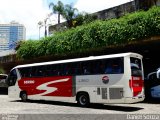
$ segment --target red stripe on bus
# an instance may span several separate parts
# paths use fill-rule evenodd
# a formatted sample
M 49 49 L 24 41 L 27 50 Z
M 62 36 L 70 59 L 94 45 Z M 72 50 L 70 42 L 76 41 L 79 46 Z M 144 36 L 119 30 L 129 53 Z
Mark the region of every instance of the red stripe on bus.
M 22 79 L 18 81 L 18 84 L 20 88 L 22 91 L 26 91 L 28 95 L 34 95 L 51 96 L 56 96 L 71 97 L 72 95 L 72 78 L 74 77 L 70 76 L 58 76 L 56 77 L 44 77 L 40 78 L 42 77 L 37 78 L 39 77 L 31 78 L 22 78 Z

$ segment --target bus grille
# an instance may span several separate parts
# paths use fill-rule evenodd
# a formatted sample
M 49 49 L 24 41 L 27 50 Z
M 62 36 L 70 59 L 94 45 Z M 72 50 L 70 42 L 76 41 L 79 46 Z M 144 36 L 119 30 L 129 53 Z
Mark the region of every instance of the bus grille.
M 107 88 L 103 88 L 101 89 L 102 91 L 102 99 L 108 99 L 107 94 Z
M 119 99 L 123 98 L 123 88 L 109 88 L 109 91 L 110 99 Z

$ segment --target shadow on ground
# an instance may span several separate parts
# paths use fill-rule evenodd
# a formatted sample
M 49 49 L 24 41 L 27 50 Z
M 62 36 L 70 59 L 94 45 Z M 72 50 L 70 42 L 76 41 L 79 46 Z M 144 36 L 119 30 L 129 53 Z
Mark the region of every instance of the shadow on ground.
M 147 98 L 149 99 L 145 99 L 143 102 L 143 103 L 150 104 L 160 104 L 160 98 Z
M 124 106 L 119 106 L 115 104 L 114 105 L 112 104 L 107 105 L 99 104 L 91 104 L 88 108 L 92 109 L 107 110 L 119 111 L 126 112 L 131 112 L 138 111 L 143 109 L 145 108 L 137 107 L 133 107 L 125 106 L 125 103 Z M 69 103 L 63 102 L 51 101 L 37 100 L 30 100 L 25 103 L 29 103 L 44 104 L 48 104 L 52 105 L 65 106 L 76 107 L 83 108 L 79 106 L 75 103 Z M 23 102 L 19 100 L 17 101 L 11 101 L 14 102 Z

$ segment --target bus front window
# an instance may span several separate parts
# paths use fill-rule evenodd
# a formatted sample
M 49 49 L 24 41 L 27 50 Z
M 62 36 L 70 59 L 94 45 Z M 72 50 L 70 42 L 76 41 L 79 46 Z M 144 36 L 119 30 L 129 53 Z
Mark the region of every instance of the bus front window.
M 17 78 L 17 74 L 15 69 L 11 71 L 9 75 L 7 80 L 8 84 L 8 86 L 14 86 L 16 82 Z

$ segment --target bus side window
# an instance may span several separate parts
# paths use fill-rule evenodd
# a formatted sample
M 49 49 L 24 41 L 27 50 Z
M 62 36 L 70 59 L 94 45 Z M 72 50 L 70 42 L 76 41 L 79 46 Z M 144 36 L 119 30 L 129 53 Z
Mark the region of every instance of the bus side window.
M 105 74 L 112 74 L 112 61 L 108 59 L 109 60 L 106 60 L 105 70 Z
M 46 76 L 47 72 L 46 74 L 46 67 L 44 66 L 36 66 L 32 67 L 31 73 L 31 77 L 42 77 Z
M 62 73 L 62 75 L 69 75 L 70 70 L 71 68 L 69 64 L 63 64 L 63 67 L 61 71 Z
M 110 59 L 106 60 L 106 66 L 105 73 L 108 74 L 118 74 L 123 73 L 124 69 L 123 71 L 124 67 L 123 60 L 122 58 L 113 58 L 115 59 Z
M 74 62 L 76 63 L 72 63 L 72 75 L 81 75 L 82 73 L 81 63 L 79 62 Z
M 66 75 L 72 75 L 73 74 L 72 71 L 73 73 L 72 68 L 72 64 L 70 63 L 68 63 L 66 69 Z
M 105 65 L 105 61 L 103 60 L 101 60 L 99 65 L 96 67 L 99 68 L 98 73 L 103 74 L 104 74 Z
M 54 69 L 54 65 L 46 65 L 45 68 L 45 75 L 46 77 L 53 76 Z
M 26 67 L 18 69 L 20 72 L 22 78 L 29 77 L 31 77 L 31 68 L 29 67 Z
M 39 66 L 36 68 L 36 72 L 35 76 L 38 77 L 42 77 L 46 76 L 45 67 L 46 66 Z
M 63 64 L 58 64 L 54 66 L 54 75 L 57 76 L 64 75 L 63 72 L 64 72 L 63 69 Z
M 83 74 L 86 75 L 91 74 L 90 68 L 90 64 L 89 61 L 84 61 L 86 62 L 82 62 L 82 64 Z

